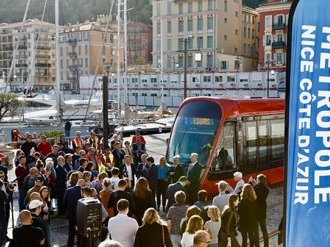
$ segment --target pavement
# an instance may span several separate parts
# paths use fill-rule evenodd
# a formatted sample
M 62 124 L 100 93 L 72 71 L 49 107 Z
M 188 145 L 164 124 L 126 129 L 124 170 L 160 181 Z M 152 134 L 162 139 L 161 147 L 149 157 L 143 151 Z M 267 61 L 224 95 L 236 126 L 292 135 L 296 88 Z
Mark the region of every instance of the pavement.
M 279 185 L 271 188 L 269 196 L 267 201 L 268 205 L 267 218 L 267 227 L 270 234 L 270 247 L 281 246 L 277 244 L 277 228 L 281 218 L 283 214 L 283 185 Z M 52 245 L 55 247 L 63 247 L 68 245 L 66 243 L 68 235 L 68 222 L 65 218 L 51 217 L 51 223 Z M 146 136 L 145 137 L 147 145 L 147 151 L 149 155 L 154 157 L 156 162 L 158 162 L 160 157 L 166 153 L 166 140 L 170 135 L 166 133 L 164 134 L 158 134 Z M 18 208 L 17 191 L 14 201 L 14 225 L 17 225 Z M 11 238 L 12 234 L 12 219 L 10 219 L 9 224 L 8 230 L 8 234 Z M 9 169 L 9 179 L 11 180 L 15 178 L 14 169 Z M 165 213 L 161 212 L 160 214 L 163 219 L 165 219 Z M 239 242 L 241 242 L 240 233 L 238 237 Z M 123 138 L 125 139 L 131 140 L 131 138 Z M 261 247 L 263 244 L 261 241 Z

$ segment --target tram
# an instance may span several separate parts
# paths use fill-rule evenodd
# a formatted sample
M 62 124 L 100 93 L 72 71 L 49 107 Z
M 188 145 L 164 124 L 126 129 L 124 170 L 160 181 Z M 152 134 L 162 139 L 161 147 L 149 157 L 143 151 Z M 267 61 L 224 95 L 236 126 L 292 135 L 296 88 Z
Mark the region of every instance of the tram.
M 199 163 L 204 167 L 200 179 L 200 189 L 204 189 L 208 191 L 209 195 L 218 195 L 217 182 L 221 180 L 225 180 L 234 187 L 233 173 L 237 171 L 241 171 L 244 177 L 244 181 L 247 182 L 251 176 L 255 178 L 257 174 L 262 173 L 266 175 L 268 184 L 273 184 L 282 182 L 284 177 L 284 171 L 283 167 L 284 161 L 285 121 L 285 101 L 282 99 L 264 99 L 232 100 L 213 97 L 193 97 L 187 99 L 181 104 L 174 123 L 170 137 L 166 156 L 169 163 L 172 163 L 174 155 L 180 155 L 180 161 L 183 166 L 190 164 L 190 153 L 198 153 L 199 157 Z

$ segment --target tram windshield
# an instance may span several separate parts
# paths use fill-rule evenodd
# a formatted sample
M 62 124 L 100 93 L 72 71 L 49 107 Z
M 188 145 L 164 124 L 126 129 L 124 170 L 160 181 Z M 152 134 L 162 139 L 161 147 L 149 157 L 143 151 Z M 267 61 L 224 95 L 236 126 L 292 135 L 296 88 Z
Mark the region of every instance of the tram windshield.
M 190 161 L 190 157 L 191 153 L 198 153 L 199 157 L 199 163 L 205 167 L 211 150 L 212 149 L 214 140 L 218 129 L 222 114 L 219 105 L 213 102 L 203 101 L 194 101 L 196 102 L 191 102 L 184 105 L 178 114 L 173 128 L 168 150 L 167 155 L 167 159 L 171 164 L 173 161 L 173 156 L 180 155 L 180 164 L 188 164 Z

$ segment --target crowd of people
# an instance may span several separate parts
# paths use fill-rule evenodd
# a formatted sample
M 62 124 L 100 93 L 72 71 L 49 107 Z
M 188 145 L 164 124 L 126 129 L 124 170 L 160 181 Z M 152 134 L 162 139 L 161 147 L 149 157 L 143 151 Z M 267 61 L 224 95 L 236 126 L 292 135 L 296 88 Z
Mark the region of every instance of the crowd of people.
M 247 246 L 248 239 L 251 246 L 259 246 L 258 226 L 263 234 L 264 246 L 268 247 L 268 235 L 266 225 L 266 201 L 269 190 L 266 185 L 266 177 L 261 174 L 245 183 L 241 172 L 233 173 L 237 185 L 234 189 L 225 181 L 218 182 L 219 193 L 210 203 L 207 192 L 199 189 L 199 181 L 203 167 L 198 161 L 198 153 L 192 153 L 190 166 L 185 167 L 180 164 L 180 156 L 174 156 L 172 165 L 168 164 L 164 156 L 158 162 L 146 153 L 146 142 L 138 130 L 130 142 L 123 143 L 116 134 L 109 141 L 109 146 L 101 144 L 99 137 L 92 132 L 88 138 L 82 138 L 78 130 L 70 143 L 65 135 L 61 135 L 56 143 L 52 144 L 44 135 L 37 139 L 28 133 L 26 140 L 16 154 L 14 163 L 19 195 L 19 224 L 14 230 L 10 246 L 52 246 L 50 215 L 65 217 L 69 224 L 67 246 L 85 246 L 86 242 L 81 237 L 77 231 L 77 218 L 76 213 L 78 201 L 82 198 L 95 198 L 102 204 L 102 224 L 111 240 L 107 239 L 98 246 L 122 246 L 126 247 L 153 246 L 180 246 L 184 247 L 197 246 Z M 8 180 L 5 169 L 0 171 L 0 241 L 2 245 L 8 240 L 7 233 L 11 198 L 14 187 Z M 241 245 L 237 240 L 237 230 L 241 231 L 242 239 Z M 160 211 L 164 215 L 165 225 L 160 216 Z

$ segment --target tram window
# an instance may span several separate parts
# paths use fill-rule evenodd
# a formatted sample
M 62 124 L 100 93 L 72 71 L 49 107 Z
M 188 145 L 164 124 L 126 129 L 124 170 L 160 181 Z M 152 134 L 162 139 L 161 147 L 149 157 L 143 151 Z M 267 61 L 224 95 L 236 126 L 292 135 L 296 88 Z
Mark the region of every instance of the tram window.
M 268 169 L 268 140 L 267 121 L 259 121 L 258 124 L 258 170 Z
M 271 134 L 271 138 L 270 142 L 271 148 L 270 162 L 272 167 L 280 166 L 283 164 L 284 152 L 284 120 L 282 119 L 278 119 L 280 120 L 275 120 L 271 121 L 271 130 L 270 128 Z
M 246 122 L 245 126 L 246 144 L 246 163 L 243 168 L 243 172 L 246 173 L 256 172 L 257 154 L 257 132 L 256 123 L 257 122 L 253 121 L 251 122 Z
M 235 165 L 234 145 L 235 141 L 235 126 L 233 122 L 227 122 L 224 126 L 219 142 L 217 148 L 212 164 L 212 171 L 217 172 L 221 171 L 232 170 L 236 168 Z

